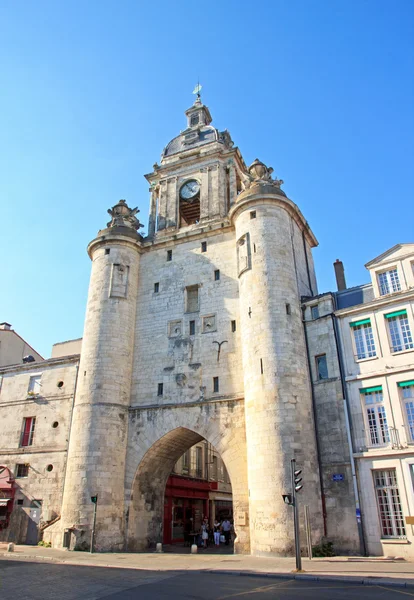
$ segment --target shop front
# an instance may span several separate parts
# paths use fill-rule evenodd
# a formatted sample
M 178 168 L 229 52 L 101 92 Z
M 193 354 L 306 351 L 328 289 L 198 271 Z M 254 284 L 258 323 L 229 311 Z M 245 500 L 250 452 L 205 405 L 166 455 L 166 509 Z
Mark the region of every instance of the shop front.
M 217 482 L 211 482 L 178 476 L 171 475 L 168 479 L 165 492 L 164 511 L 163 544 L 168 544 L 181 543 L 193 539 L 191 534 L 194 535 L 200 531 L 203 518 L 205 517 L 209 518 L 209 495 L 211 491 L 217 489 Z
M 0 531 L 6 529 L 9 525 L 11 514 L 13 510 L 15 489 L 15 484 L 13 475 L 9 469 L 5 466 L 0 466 Z

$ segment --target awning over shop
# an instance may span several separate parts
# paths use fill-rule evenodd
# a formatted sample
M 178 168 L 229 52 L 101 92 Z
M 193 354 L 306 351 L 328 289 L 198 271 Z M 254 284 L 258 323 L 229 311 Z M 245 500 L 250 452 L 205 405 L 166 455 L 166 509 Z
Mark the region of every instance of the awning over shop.
M 7 506 L 7 503 L 12 499 L 10 498 L 5 498 L 7 499 L 2 498 L 1 500 L 0 498 L 0 506 Z

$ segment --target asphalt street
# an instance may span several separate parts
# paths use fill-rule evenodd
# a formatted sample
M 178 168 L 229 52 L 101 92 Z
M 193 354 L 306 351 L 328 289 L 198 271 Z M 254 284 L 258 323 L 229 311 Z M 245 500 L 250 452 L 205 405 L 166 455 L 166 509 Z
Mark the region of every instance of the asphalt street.
M 313 582 L 222 574 L 189 572 L 163 572 L 113 568 L 46 564 L 39 563 L 7 560 L 0 562 L 0 596 L 1 600 L 137 600 L 312 600 L 405 600 L 410 596 L 414 598 L 414 588 L 397 588 L 385 586 L 366 586 L 335 582 Z

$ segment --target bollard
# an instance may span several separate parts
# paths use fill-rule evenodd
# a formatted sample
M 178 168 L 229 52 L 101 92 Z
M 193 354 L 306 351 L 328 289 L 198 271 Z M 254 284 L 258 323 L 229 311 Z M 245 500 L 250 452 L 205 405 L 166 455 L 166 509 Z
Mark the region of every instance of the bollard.
M 162 543 L 157 543 L 156 546 L 156 551 L 157 553 L 161 553 L 163 552 L 162 547 Z
M 14 543 L 8 543 L 7 548 L 7 552 L 14 552 Z
M 191 552 L 192 554 L 196 554 L 198 550 L 198 548 L 196 544 L 193 544 L 191 547 Z

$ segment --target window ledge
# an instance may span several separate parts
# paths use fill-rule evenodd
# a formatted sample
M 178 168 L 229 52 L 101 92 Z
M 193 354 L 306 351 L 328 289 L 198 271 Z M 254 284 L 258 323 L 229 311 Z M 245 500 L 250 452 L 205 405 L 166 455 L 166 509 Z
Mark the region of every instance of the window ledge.
M 410 348 L 412 349 L 406 349 L 401 351 L 391 352 L 391 355 L 394 356 L 411 352 L 414 352 L 414 348 Z
M 407 539 L 402 539 L 394 538 L 396 539 L 387 538 L 386 539 L 382 539 L 380 540 L 382 544 L 410 544 L 411 542 Z
M 357 357 L 354 357 L 356 363 L 358 363 L 370 361 L 379 359 L 379 356 L 372 356 L 374 357 L 370 357 L 358 359 Z
M 332 377 L 324 379 L 316 380 L 313 382 L 315 385 L 332 382 L 337 381 L 338 381 L 338 377 Z

